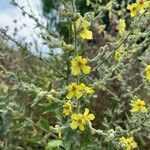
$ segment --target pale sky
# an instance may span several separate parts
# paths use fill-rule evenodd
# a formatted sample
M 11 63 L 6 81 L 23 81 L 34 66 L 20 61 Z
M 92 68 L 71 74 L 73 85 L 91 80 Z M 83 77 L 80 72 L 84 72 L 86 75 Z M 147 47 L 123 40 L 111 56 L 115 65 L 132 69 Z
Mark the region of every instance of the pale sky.
M 39 30 L 35 29 L 35 22 L 27 17 L 23 17 L 20 10 L 17 8 L 11 5 L 10 2 L 12 0 L 0 0 L 0 27 L 10 26 L 9 27 L 9 29 L 8 33 L 12 35 L 14 28 L 18 28 L 18 33 L 16 37 L 16 38 L 24 40 L 26 42 L 32 42 L 34 37 L 36 40 L 40 48 L 40 50 L 44 48 L 42 44 L 42 40 L 38 37 L 40 35 L 36 35 L 39 33 Z M 41 18 L 39 14 L 42 14 L 40 0 L 16 0 L 22 7 L 23 5 L 25 9 L 31 14 L 30 9 L 28 6 L 29 3 L 30 5 L 32 10 L 37 18 L 39 18 L 44 24 L 44 18 Z M 28 26 L 26 27 L 21 28 L 24 23 L 25 24 Z M 18 20 L 17 23 L 14 23 L 13 20 Z M 44 52 L 48 50 L 49 49 L 45 48 Z

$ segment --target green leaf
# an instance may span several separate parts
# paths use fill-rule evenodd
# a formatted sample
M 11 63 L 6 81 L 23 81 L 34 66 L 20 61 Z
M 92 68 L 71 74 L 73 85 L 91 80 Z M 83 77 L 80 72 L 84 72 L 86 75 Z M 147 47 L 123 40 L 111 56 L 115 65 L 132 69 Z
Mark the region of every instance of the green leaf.
M 38 124 L 40 128 L 46 132 L 52 132 L 53 130 L 53 129 L 49 124 L 49 122 L 45 119 L 41 117 L 39 123 Z
M 16 132 L 20 130 L 25 127 L 25 124 L 23 123 L 21 124 L 14 125 L 16 126 L 14 127 L 7 131 L 12 132 Z
M 51 90 L 53 86 L 51 82 L 50 82 L 47 90 L 50 91 Z
M 53 102 L 46 105 L 42 105 L 45 107 L 45 110 L 43 114 L 50 113 L 48 112 L 53 112 L 61 106 L 59 103 Z
M 60 34 L 60 35 L 64 37 L 64 41 L 68 43 L 69 43 L 70 39 L 70 32 L 71 28 L 69 24 L 66 22 L 60 22 L 58 25 L 58 30 Z
M 33 101 L 33 104 L 30 106 L 32 107 L 36 105 L 43 97 L 44 99 L 44 97 L 46 93 L 47 92 L 40 92 L 35 98 Z

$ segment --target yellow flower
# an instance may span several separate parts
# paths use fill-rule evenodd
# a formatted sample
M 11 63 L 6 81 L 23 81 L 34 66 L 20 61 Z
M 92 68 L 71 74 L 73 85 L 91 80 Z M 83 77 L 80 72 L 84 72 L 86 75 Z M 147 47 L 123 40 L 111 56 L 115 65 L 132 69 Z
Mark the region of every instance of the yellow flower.
M 150 2 L 149 2 L 146 0 L 137 0 L 137 3 L 138 7 L 140 10 L 141 11 L 146 8 L 149 7 L 150 7 Z
M 70 115 L 68 114 L 72 113 L 72 106 L 70 101 L 66 102 L 63 106 L 64 110 L 63 108 L 63 114 L 64 112 L 65 116 Z
M 119 19 L 118 28 L 120 36 L 123 36 L 125 34 L 125 30 L 126 26 L 125 21 L 124 19 Z
M 120 60 L 122 55 L 121 56 L 121 51 L 117 50 L 115 52 L 115 57 L 114 55 L 115 60 L 119 61 Z
M 131 102 L 132 109 L 129 111 L 134 112 L 140 112 L 144 113 L 148 111 L 146 107 L 145 106 L 145 102 L 143 100 L 139 99 L 135 100 Z
M 71 73 L 75 76 L 76 76 L 81 74 L 81 70 L 84 74 L 89 74 L 91 69 L 91 67 L 87 66 L 87 64 L 88 60 L 86 58 L 82 58 L 82 56 L 78 56 L 74 58 L 71 62 Z
M 89 29 L 89 28 L 91 25 L 91 23 L 87 21 L 84 17 L 81 16 L 75 23 L 76 23 L 76 27 L 78 31 L 79 29 L 79 35 L 84 39 L 89 39 L 89 40 L 93 38 L 93 34 L 92 33 Z
M 86 123 L 90 123 L 91 125 L 91 122 L 90 121 L 95 119 L 95 118 L 94 114 L 89 114 L 89 109 L 85 108 L 85 110 L 84 114 L 72 114 L 71 118 L 74 120 L 70 125 L 71 128 L 73 129 L 77 129 L 79 127 L 80 130 L 83 131 L 85 130 L 85 127 Z
M 89 87 L 82 83 L 78 85 L 75 83 L 71 83 L 68 87 L 68 94 L 66 96 L 67 99 L 72 99 L 70 98 L 76 97 L 78 99 L 82 96 L 84 91 L 88 94 L 93 94 L 94 92 L 94 90 L 90 87 Z
M 130 10 L 130 14 L 132 18 L 133 17 L 139 12 L 139 9 L 138 4 L 134 3 L 132 4 L 127 6 L 127 10 L 128 8 Z
M 67 99 L 72 99 L 70 98 L 76 97 L 78 99 L 83 95 L 81 91 L 81 87 L 75 83 L 71 83 L 68 87 L 68 94 L 66 96 Z
M 145 69 L 146 77 L 146 79 L 150 81 L 150 65 L 147 65 Z
M 127 137 L 129 138 L 122 137 L 119 139 L 121 143 L 122 143 L 126 146 L 126 150 L 129 150 L 137 148 L 137 143 L 135 142 L 133 137 Z
M 72 114 L 71 118 L 75 121 L 72 121 L 72 123 L 70 123 L 70 127 L 74 130 L 78 128 L 78 126 L 80 130 L 83 131 L 85 130 L 84 124 L 85 126 L 85 121 L 83 115 L 84 114 Z
M 95 118 L 94 114 L 89 114 L 89 109 L 85 108 L 85 112 L 84 112 L 83 116 L 85 120 L 86 121 L 90 123 L 90 121 L 95 119 Z

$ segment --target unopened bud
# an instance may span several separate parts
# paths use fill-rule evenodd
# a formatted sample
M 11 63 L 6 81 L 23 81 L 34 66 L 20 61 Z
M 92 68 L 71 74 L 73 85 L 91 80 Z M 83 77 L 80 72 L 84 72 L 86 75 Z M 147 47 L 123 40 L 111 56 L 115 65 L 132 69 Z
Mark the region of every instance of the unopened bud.
M 50 94 L 47 95 L 47 100 L 51 101 L 52 100 L 55 98 Z

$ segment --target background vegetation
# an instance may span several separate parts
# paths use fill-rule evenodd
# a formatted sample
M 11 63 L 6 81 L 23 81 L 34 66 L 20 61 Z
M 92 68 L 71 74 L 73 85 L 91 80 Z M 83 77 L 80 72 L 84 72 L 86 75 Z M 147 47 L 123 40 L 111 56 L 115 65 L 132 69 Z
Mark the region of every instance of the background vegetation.
M 73 12 L 72 4 L 72 0 L 42 0 L 43 14 L 47 21 L 46 27 L 34 14 L 26 12 L 23 7 L 19 6 L 14 0 L 12 4 L 20 9 L 24 15 L 35 21 L 41 34 L 39 38 L 43 39 L 43 45 L 49 46 L 49 53 L 44 55 L 38 50 L 36 54 L 31 52 L 32 43 L 25 43 L 22 41 L 16 41 L 15 37 L 8 34 L 6 29 L 0 28 L 0 33 L 1 37 L 0 42 L 0 148 L 6 150 L 51 150 L 64 149 L 69 150 L 86 149 L 93 150 L 102 149 L 107 150 L 124 149 L 119 142 L 119 138 L 123 136 L 133 136 L 140 150 L 146 150 L 150 149 L 150 115 L 149 110 L 146 114 L 140 113 L 134 114 L 130 112 L 131 108 L 131 100 L 138 99 L 144 100 L 147 108 L 149 108 L 150 92 L 150 82 L 146 79 L 145 72 L 145 68 L 150 62 L 149 31 L 150 33 L 149 22 L 149 10 L 147 9 L 141 14 L 134 18 L 130 17 L 130 11 L 126 9 L 129 2 L 123 0 L 109 1 L 94 0 L 87 6 L 87 0 L 78 0 L 76 3 L 77 12 Z M 84 96 L 81 104 L 81 108 L 87 107 L 95 115 L 95 119 L 92 123 L 93 130 L 88 126 L 84 132 L 73 130 L 69 127 L 69 118 L 64 116 L 62 103 L 66 102 L 67 87 L 70 83 L 75 80 L 71 73 L 70 62 L 74 57 L 74 32 L 71 26 L 75 18 L 81 15 L 84 16 L 91 22 L 91 29 L 93 33 L 93 39 L 89 40 L 84 40 L 78 37 L 78 44 L 79 54 L 85 57 L 88 57 L 89 63 L 92 68 L 90 75 L 84 75 L 80 77 L 81 81 L 93 87 L 95 92 L 92 96 Z M 123 35 L 120 34 L 119 19 L 125 19 L 125 27 Z M 119 50 L 119 59 L 115 58 L 117 50 Z M 52 100 L 46 96 L 50 94 L 55 98 Z

